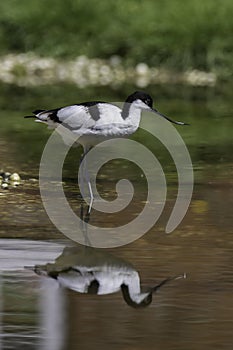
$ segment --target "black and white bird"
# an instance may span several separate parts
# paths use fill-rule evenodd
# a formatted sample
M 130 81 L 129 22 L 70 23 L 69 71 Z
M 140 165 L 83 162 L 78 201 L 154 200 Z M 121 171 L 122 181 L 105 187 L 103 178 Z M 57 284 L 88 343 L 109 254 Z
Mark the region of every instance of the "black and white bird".
M 36 121 L 46 123 L 49 127 L 54 129 L 61 125 L 75 136 L 75 142 L 82 145 L 84 150 L 84 155 L 83 159 L 85 160 L 85 156 L 90 149 L 98 143 L 111 138 L 126 137 L 132 134 L 138 129 L 141 117 L 141 112 L 144 110 L 151 111 L 173 123 L 179 125 L 188 125 L 185 123 L 172 120 L 154 108 L 153 107 L 153 101 L 150 95 L 142 91 L 137 91 L 127 97 L 122 109 L 112 103 L 99 101 L 86 102 L 49 110 L 36 110 L 33 112 L 34 116 L 27 116 L 24 118 L 36 118 Z M 93 202 L 93 195 L 89 175 L 86 167 L 84 164 L 84 177 L 88 185 L 90 198 L 90 209 Z
M 153 294 L 159 290 L 162 286 L 171 281 L 182 278 L 186 278 L 186 274 L 170 277 L 163 280 L 155 286 L 145 288 L 145 291 L 141 287 L 139 274 L 130 263 L 103 251 L 88 247 L 83 248 L 74 246 L 75 247 L 66 247 L 61 255 L 56 259 L 54 263 L 49 263 L 45 265 L 37 265 L 30 269 L 39 275 L 52 278 L 57 281 L 58 285 L 75 291 L 79 293 L 102 295 L 112 294 L 121 291 L 123 298 L 128 305 L 135 308 L 140 308 L 148 306 L 152 301 Z

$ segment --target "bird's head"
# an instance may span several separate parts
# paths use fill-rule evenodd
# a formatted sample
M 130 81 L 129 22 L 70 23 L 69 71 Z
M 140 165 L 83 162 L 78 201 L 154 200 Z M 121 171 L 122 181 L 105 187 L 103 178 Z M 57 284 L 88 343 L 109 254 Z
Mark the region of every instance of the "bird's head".
M 157 292 L 161 287 L 171 281 L 183 278 L 187 278 L 185 272 L 184 274 L 172 277 L 171 277 L 165 279 L 157 285 L 153 287 L 148 288 L 147 292 L 143 293 L 131 294 L 130 293 L 128 286 L 124 284 L 121 286 L 121 290 L 125 301 L 128 305 L 134 308 L 143 308 L 148 306 L 152 303 L 153 293 Z
M 153 108 L 153 101 L 152 97 L 148 94 L 142 91 L 137 91 L 132 94 L 128 96 L 125 102 L 129 104 L 134 104 L 134 106 L 142 110 L 145 110 L 153 112 L 162 117 L 166 119 L 172 123 L 179 125 L 188 125 L 188 124 L 183 122 L 175 121 L 169 118 L 165 115 L 159 112 L 157 109 Z

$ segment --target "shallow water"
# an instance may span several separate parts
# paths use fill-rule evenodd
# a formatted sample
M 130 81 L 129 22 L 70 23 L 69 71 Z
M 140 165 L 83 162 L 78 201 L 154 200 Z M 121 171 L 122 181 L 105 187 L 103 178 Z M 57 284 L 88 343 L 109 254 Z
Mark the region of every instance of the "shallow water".
M 232 119 L 230 112 L 233 102 L 221 91 L 206 89 L 168 90 L 149 89 L 152 95 L 158 96 L 156 106 L 160 110 L 175 119 L 189 122 L 191 126 L 178 129 L 189 150 L 193 163 L 195 179 L 193 196 L 188 212 L 180 225 L 170 234 L 165 234 L 165 227 L 174 204 L 177 192 L 177 173 L 170 156 L 156 140 L 152 140 L 142 131 L 134 135 L 133 139 L 142 142 L 154 152 L 161 163 L 166 174 L 168 189 L 166 205 L 160 218 L 153 228 L 139 240 L 119 248 L 86 252 L 82 245 L 77 256 L 81 258 L 85 255 L 82 265 L 88 264 L 104 266 L 109 262 L 113 266 L 133 266 L 134 271 L 139 273 L 142 288 L 153 287 L 165 278 L 186 272 L 187 278 L 173 281 L 163 287 L 154 295 L 152 303 L 148 307 L 137 309 L 130 307 L 124 299 L 121 292 L 105 295 L 82 294 L 69 289 L 57 288 L 57 280 L 36 274 L 32 267 L 54 262 L 64 249 L 74 244 L 56 229 L 49 219 L 41 203 L 38 179 L 38 171 L 41 154 L 50 132 L 45 128 L 21 117 L 33 109 L 43 107 L 50 108 L 73 102 L 75 94 L 80 97 L 77 102 L 90 99 L 88 92 L 61 86 L 51 93 L 51 87 L 38 90 L 29 90 L 3 86 L 0 113 L 1 123 L 0 136 L 1 158 L 0 166 L 4 171 L 19 172 L 23 181 L 18 187 L 0 191 L 0 209 L 1 213 L 0 230 L 0 348 L 5 349 L 90 349 L 94 348 L 133 349 L 233 349 L 233 303 L 232 292 L 233 288 L 232 267 L 233 262 L 232 217 L 233 164 L 232 159 Z M 117 160 L 104 166 L 98 177 L 98 188 L 106 200 L 115 198 L 115 184 L 121 178 L 128 177 L 135 186 L 135 197 L 130 206 L 118 215 L 92 212 L 90 223 L 108 228 L 126 223 L 142 210 L 146 197 L 146 183 L 140 170 L 130 162 Z M 73 148 L 66 159 L 63 171 L 64 189 L 69 202 L 75 212 L 79 214 L 80 204 L 76 182 L 77 166 L 81 152 Z M 122 93 L 101 89 L 102 99 L 120 101 Z M 64 266 L 72 264 L 65 261 Z

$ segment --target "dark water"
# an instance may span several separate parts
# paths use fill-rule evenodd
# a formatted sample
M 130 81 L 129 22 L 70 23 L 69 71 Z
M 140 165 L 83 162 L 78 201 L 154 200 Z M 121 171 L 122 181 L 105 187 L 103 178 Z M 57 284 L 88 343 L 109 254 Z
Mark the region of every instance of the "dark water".
M 193 164 L 195 180 L 193 196 L 188 212 L 180 225 L 169 235 L 165 234 L 165 227 L 174 204 L 177 192 L 177 177 L 176 170 L 168 153 L 156 140 L 152 140 L 142 130 L 136 133 L 132 139 L 142 142 L 154 152 L 165 170 L 168 186 L 168 194 L 165 209 L 155 226 L 139 240 L 116 249 L 88 250 L 80 246 L 72 248 L 74 244 L 57 230 L 48 218 L 41 202 L 38 181 L 38 171 L 41 154 L 51 131 L 21 117 L 36 108 L 50 108 L 93 98 L 119 101 L 135 88 L 130 87 L 123 92 L 101 89 L 97 91 L 81 91 L 71 87 L 47 87 L 31 90 L 7 86 L 2 86 L 0 118 L 0 166 L 4 171 L 17 172 L 22 176 L 21 186 L 0 191 L 0 335 L 0 349 L 91 349 L 95 348 L 110 349 L 222 349 L 233 349 L 233 288 L 232 191 L 233 187 L 232 134 L 232 100 L 223 89 L 178 89 L 152 87 L 147 89 L 156 99 L 156 107 L 174 119 L 186 121 L 192 125 L 179 130 L 189 150 Z M 85 267 L 89 272 L 78 273 L 79 281 L 102 272 L 108 265 L 110 269 L 104 278 L 110 291 L 119 276 L 140 276 L 142 291 L 154 286 L 169 276 L 175 276 L 186 272 L 188 278 L 171 281 L 154 294 L 151 304 L 146 307 L 137 309 L 130 306 L 121 291 L 107 295 L 85 294 L 66 288 L 58 288 L 55 276 L 73 265 Z M 93 224 L 107 227 L 115 226 L 129 221 L 141 210 L 146 199 L 146 184 L 138 167 L 126 161 L 113 161 L 104 166 L 98 177 L 98 190 L 107 199 L 115 197 L 115 183 L 121 178 L 128 177 L 135 186 L 136 196 L 129 207 L 119 215 L 105 214 L 93 211 L 90 218 Z M 77 165 L 81 151 L 73 148 L 67 157 L 63 171 L 64 188 L 69 202 L 74 210 L 79 213 L 80 205 L 76 183 Z M 41 267 L 34 272 L 35 264 Z M 54 278 L 45 277 L 49 272 Z M 54 266 L 54 260 L 60 256 Z M 99 268 L 93 273 L 93 267 Z M 61 255 L 66 246 L 65 254 Z

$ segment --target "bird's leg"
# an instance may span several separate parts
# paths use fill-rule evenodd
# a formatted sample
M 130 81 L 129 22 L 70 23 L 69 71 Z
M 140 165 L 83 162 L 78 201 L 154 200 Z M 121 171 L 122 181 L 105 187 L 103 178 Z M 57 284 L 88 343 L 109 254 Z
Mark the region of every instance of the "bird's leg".
M 89 150 L 90 149 L 84 149 L 84 153 L 82 162 L 83 162 L 84 173 L 84 177 L 87 183 L 89 191 L 89 196 L 90 200 L 89 204 L 88 213 L 90 214 L 94 199 L 93 193 L 91 185 L 90 177 L 87 166 L 86 156 Z M 83 177 L 83 172 L 82 175 Z
M 81 220 L 80 224 L 80 228 L 83 233 L 85 241 L 85 245 L 87 246 L 91 246 L 91 243 L 88 237 L 88 227 L 87 225 L 90 219 L 90 213 L 88 212 L 89 208 L 89 206 L 88 205 L 87 211 L 84 215 L 84 201 L 81 201 L 80 212 L 80 218 Z
M 84 187 L 84 174 L 83 163 L 84 165 L 83 161 L 85 156 L 86 155 L 82 154 L 80 159 L 79 166 L 80 172 L 81 174 L 79 178 L 80 180 L 79 189 L 80 187 L 80 195 L 81 199 L 84 199 L 82 193 L 84 193 L 85 188 Z
M 84 179 L 87 184 L 88 188 L 88 193 L 90 200 L 88 211 L 90 214 L 93 203 L 94 198 L 92 189 L 91 184 L 89 173 L 87 167 L 87 163 L 85 159 L 85 154 L 83 154 L 80 161 L 81 176 L 80 177 L 80 190 L 81 196 L 84 200 L 85 196 L 85 190 Z
M 83 200 L 81 201 L 80 210 L 80 217 L 83 222 L 88 223 L 90 220 L 90 218 L 89 205 L 87 205 L 87 209 L 85 213 L 84 212 L 84 205 L 85 201 Z
M 85 160 L 84 172 L 84 176 L 86 181 L 88 185 L 90 200 L 88 209 L 88 213 L 90 214 L 94 199 L 93 192 L 92 190 L 90 178 L 87 166 L 87 162 Z

